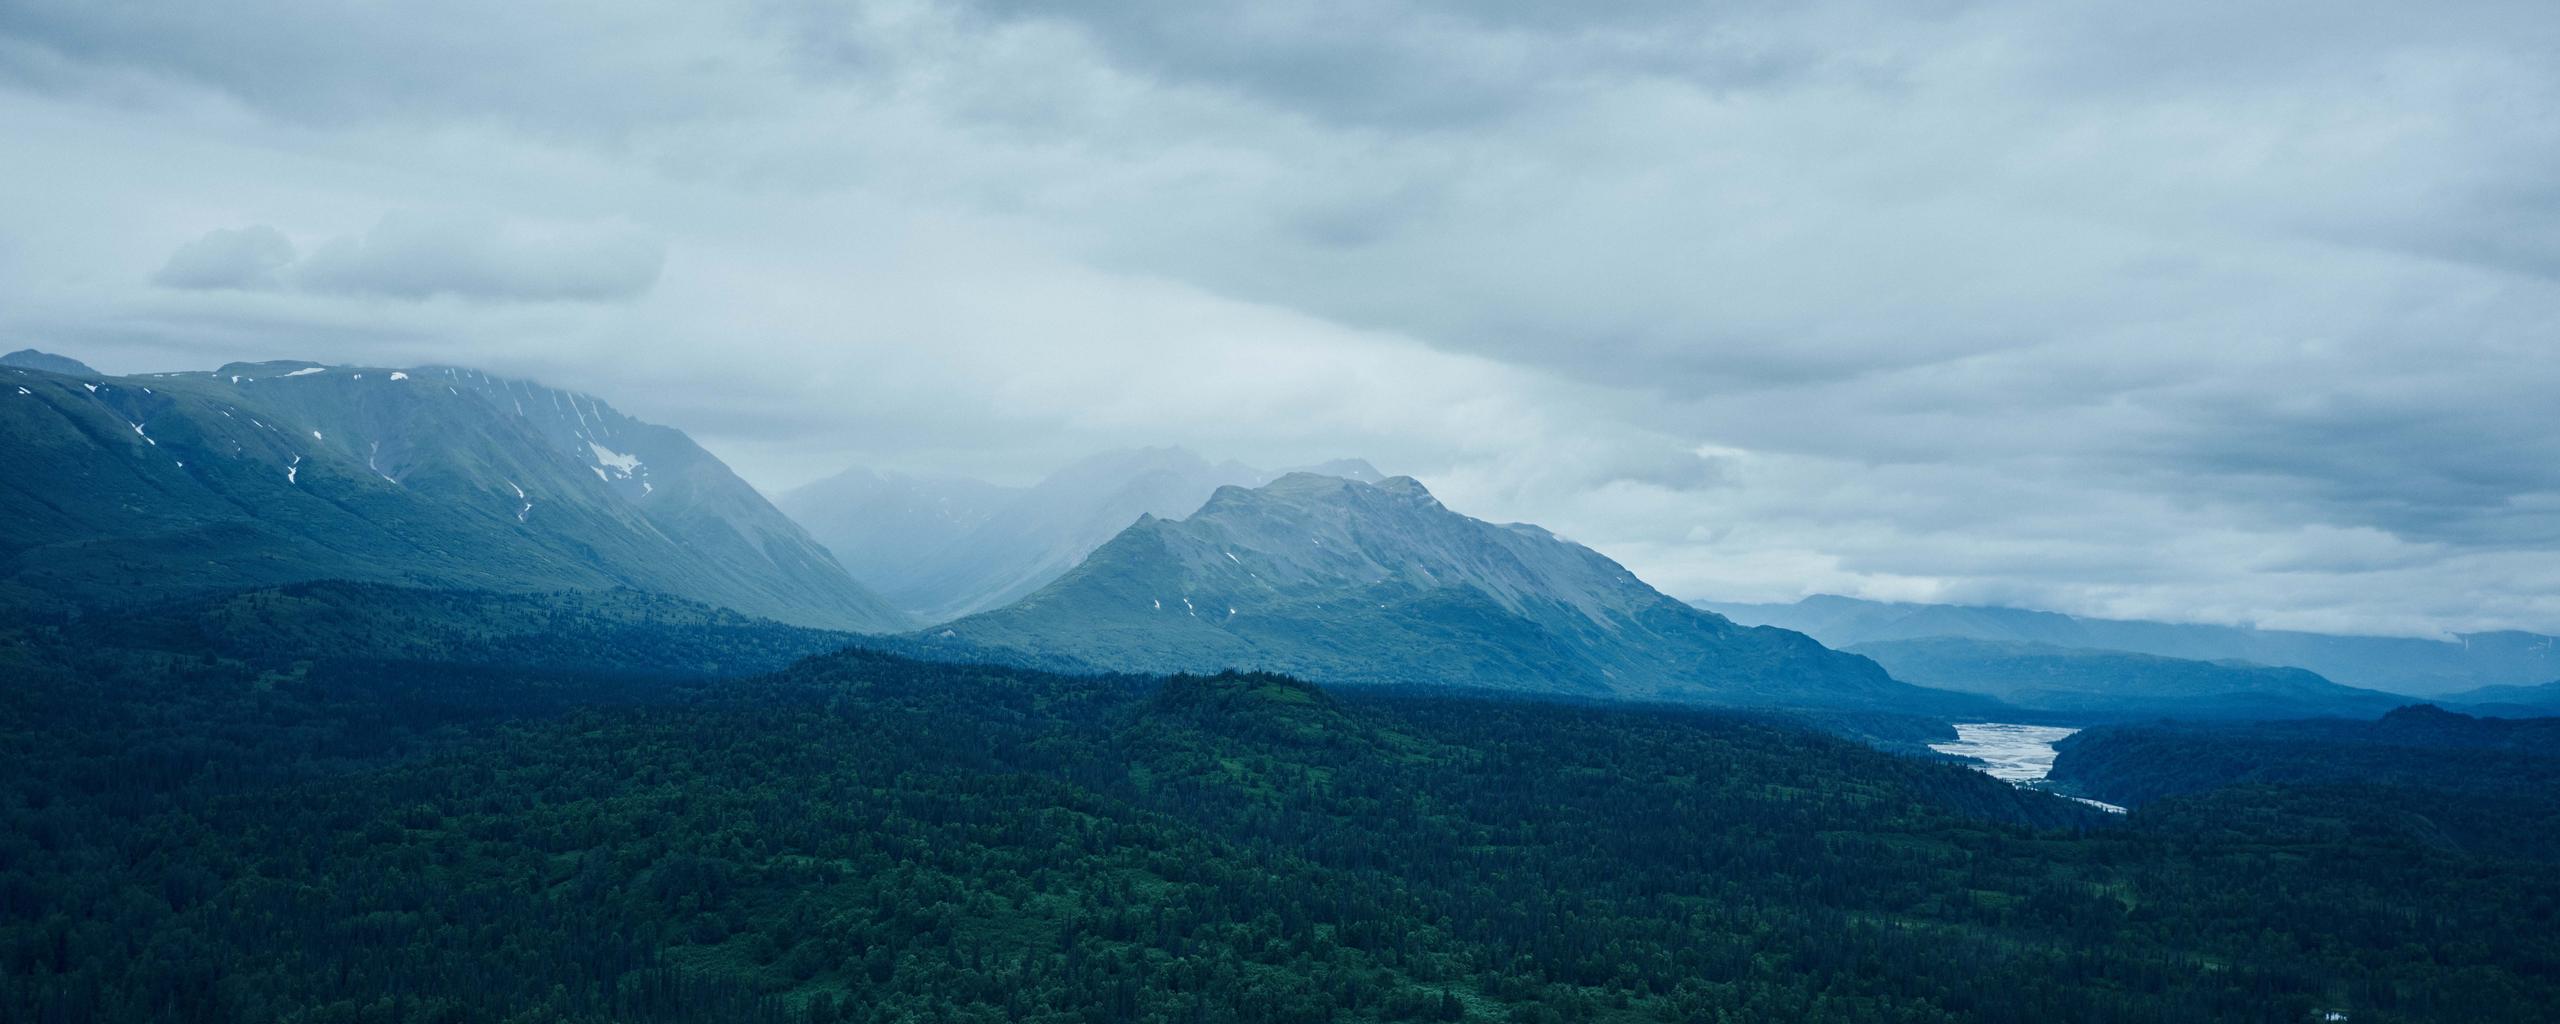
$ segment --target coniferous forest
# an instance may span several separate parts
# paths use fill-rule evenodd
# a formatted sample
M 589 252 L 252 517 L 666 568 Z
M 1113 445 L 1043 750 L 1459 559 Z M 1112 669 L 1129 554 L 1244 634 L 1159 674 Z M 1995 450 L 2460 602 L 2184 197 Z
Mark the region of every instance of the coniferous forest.
M 2415 809 L 2375 823 L 2368 796 L 2325 780 L 2185 787 L 2116 817 L 1941 762 L 1884 753 L 1780 718 L 1732 712 L 1316 687 L 1278 676 L 1071 676 L 921 662 L 856 649 L 799 659 L 822 635 L 648 599 L 585 599 L 548 610 L 544 626 L 613 656 L 509 658 L 502 626 L 533 600 L 326 586 L 253 594 L 122 618 L 24 623 L 0 638 L 8 764 L 0 811 L 0 1018 L 16 1021 L 2135 1021 L 2183 1020 L 2532 1021 L 2560 1006 L 2560 888 L 2549 847 L 2430 829 Z M 2400 788 L 2496 800 L 2452 772 L 2395 779 Z

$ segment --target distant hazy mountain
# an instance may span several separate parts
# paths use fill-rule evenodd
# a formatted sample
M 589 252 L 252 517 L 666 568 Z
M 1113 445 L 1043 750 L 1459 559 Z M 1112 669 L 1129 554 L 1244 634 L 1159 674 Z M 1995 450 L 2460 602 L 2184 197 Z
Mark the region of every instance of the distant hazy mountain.
M 2144 621 L 2099 619 L 2009 608 L 1876 602 L 1821 594 L 1792 604 L 1698 603 L 1740 622 L 1774 625 L 1805 632 L 1836 648 L 1886 640 L 1956 637 L 2123 651 L 2208 661 L 2235 660 L 2308 669 L 2346 686 L 2432 696 L 2488 685 L 2532 684 L 2560 677 L 2560 642 L 2551 636 L 2515 631 L 2467 634 L 2448 640 L 2342 635 Z
M 2045 644 L 1938 637 L 1857 644 L 1845 650 L 1872 658 L 1901 680 L 1923 686 L 1991 696 L 2024 708 L 2091 715 L 2196 718 L 2304 718 L 2324 716 L 2372 718 L 2408 703 L 2406 698 L 2387 693 L 2341 686 L 2307 670 L 2230 661 L 2212 662 Z
M 1409 477 L 1371 483 L 1292 473 L 1262 488 L 1224 487 L 1188 519 L 1143 518 L 1058 580 L 1019 603 L 928 631 L 928 641 L 1142 671 L 1271 670 L 1331 683 L 1408 684 L 1744 704 L 1911 709 L 1989 707 L 1993 702 L 1902 685 L 1869 660 L 1828 650 L 1799 633 L 1742 627 L 1659 594 L 1615 562 L 1531 525 L 1495 525 L 1449 511 Z
M 2495 686 L 2460 692 L 2446 696 L 2444 702 L 2475 713 L 2509 717 L 2560 716 L 2560 681 L 2531 686 Z
M 70 375 L 98 376 L 97 371 L 76 359 L 32 349 L 23 349 L 0 356 L 0 367 L 14 367 Z
M 779 495 L 774 503 L 829 549 L 850 573 L 894 603 L 903 599 L 885 588 L 908 579 L 928 558 L 945 555 L 949 545 L 981 525 L 1025 490 L 962 477 L 915 476 L 856 467 Z
M 592 397 L 460 369 L 331 367 L 305 361 L 230 365 L 214 372 L 120 377 L 0 368 L 0 605 L 129 604 L 174 595 L 320 579 L 520 591 L 626 587 L 664 593 L 801 625 L 880 631 L 910 623 L 851 580 L 823 548 L 682 432 L 629 419 Z
M 785 494 L 778 503 L 840 558 L 859 579 L 920 620 L 934 623 L 1011 603 L 1059 577 L 1141 516 L 1176 517 L 1190 514 L 1222 485 L 1260 485 L 1269 474 L 1235 462 L 1213 463 L 1185 449 L 1168 447 L 1109 452 L 1080 461 L 1027 488 L 1010 488 L 965 478 L 902 476 L 857 468 Z M 1375 469 L 1354 458 L 1323 464 L 1329 474 L 1373 481 L 1381 478 Z

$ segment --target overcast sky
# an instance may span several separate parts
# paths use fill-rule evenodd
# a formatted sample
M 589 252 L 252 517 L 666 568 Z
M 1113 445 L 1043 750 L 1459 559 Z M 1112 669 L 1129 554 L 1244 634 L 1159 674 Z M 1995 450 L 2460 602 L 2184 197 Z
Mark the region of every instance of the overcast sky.
M 769 492 L 854 464 L 1020 479 L 1100 448 L 1169 443 L 1269 466 L 1353 454 L 1419 477 L 1461 512 L 1549 524 L 1678 596 L 1778 600 L 1816 591 L 2321 630 L 2560 629 L 2560 5 L 2519 3 L 1654 3 L 1403 2 L 982 4 L 448 0 L 435 4 L 0 0 L 0 344 L 64 351 L 113 372 L 200 368 L 243 357 L 473 365 L 593 392 L 638 416 L 683 427 Z

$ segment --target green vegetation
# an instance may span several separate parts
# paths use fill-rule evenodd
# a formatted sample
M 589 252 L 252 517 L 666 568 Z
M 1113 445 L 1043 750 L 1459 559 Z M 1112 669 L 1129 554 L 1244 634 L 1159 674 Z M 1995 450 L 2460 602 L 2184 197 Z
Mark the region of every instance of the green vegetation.
M 2051 779 L 2066 791 L 2249 831 L 2322 832 L 2365 851 L 2411 846 L 2560 861 L 2560 718 L 2516 720 L 2473 717 L 2417 705 L 2369 721 L 2320 720 L 2217 725 L 2161 724 L 2088 730 L 2062 741 Z
M 2272 797 L 2163 804 L 2117 820 L 1947 764 L 1897 757 L 1761 717 L 1653 707 L 1589 706 L 1318 688 L 1278 676 L 1066 677 L 846 651 L 744 679 L 726 676 L 823 637 L 634 598 L 537 610 L 462 596 L 313 588 L 230 599 L 135 620 L 26 626 L 0 633 L 0 745 L 0 1019 L 15 1021 L 1387 1021 L 2298 1021 L 2329 1007 L 2364 1021 L 2545 1019 L 2560 1002 L 2560 887 L 2545 862 L 2489 848 L 2367 843 L 2304 823 L 2338 811 L 2319 788 L 2235 790 Z M 473 655 L 523 613 L 563 636 L 603 638 L 621 661 Z
M 316 582 L 181 602 L 127 615 L 70 619 L 59 632 L 69 642 L 112 647 L 133 638 L 155 638 L 163 647 L 260 662 L 300 660 L 423 662 L 569 671 L 584 675 L 733 676 L 775 671 L 805 657 L 838 649 L 862 639 L 854 634 L 789 626 L 664 595 L 628 590 L 516 594 L 426 590 L 341 582 Z

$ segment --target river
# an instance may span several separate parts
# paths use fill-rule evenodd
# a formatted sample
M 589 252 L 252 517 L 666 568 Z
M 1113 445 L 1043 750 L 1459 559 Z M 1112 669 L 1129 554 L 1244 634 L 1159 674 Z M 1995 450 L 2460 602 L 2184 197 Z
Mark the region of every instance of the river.
M 2053 744 L 2079 731 L 2073 728 L 2000 723 L 1959 723 L 1954 726 L 1958 733 L 1957 742 L 1930 745 L 1933 751 L 1976 760 L 1974 767 L 1994 777 L 2022 787 L 2035 788 L 2047 777 L 2057 756 Z M 2123 807 L 2073 796 L 2072 799 L 2116 813 L 2125 813 Z

